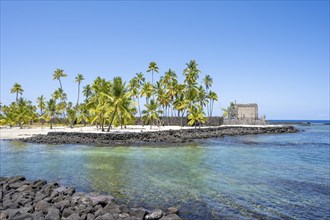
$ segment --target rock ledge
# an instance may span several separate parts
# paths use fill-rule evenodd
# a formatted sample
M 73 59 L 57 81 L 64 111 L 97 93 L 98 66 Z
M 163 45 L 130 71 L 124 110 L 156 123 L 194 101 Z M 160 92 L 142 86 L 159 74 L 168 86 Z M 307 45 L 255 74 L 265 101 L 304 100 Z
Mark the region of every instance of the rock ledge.
M 172 220 L 181 219 L 178 215 L 177 209 L 173 207 L 169 208 L 165 211 L 158 209 L 153 211 L 149 211 L 141 207 L 130 208 L 125 205 L 121 205 L 117 204 L 112 196 L 106 195 L 100 195 L 93 193 L 88 193 L 75 192 L 75 188 L 69 187 L 61 187 L 56 183 L 48 183 L 44 180 L 28 181 L 22 176 L 16 176 L 14 177 L 0 177 L 0 219 L 23 220 L 35 220 L 42 219 L 57 220 L 61 219 L 66 220 L 140 220 L 148 219 L 159 220 Z
M 275 126 L 253 127 L 236 126 L 234 127 L 230 126 L 226 127 L 212 127 L 197 129 L 166 130 L 162 131 L 147 132 L 107 133 L 95 133 L 73 132 L 50 132 L 46 135 L 37 135 L 29 138 L 19 139 L 24 142 L 43 144 L 96 144 L 105 145 L 128 144 L 135 143 L 133 144 L 146 143 L 178 143 L 191 142 L 197 140 L 208 138 L 218 138 L 226 135 L 230 136 L 239 135 L 273 134 L 290 133 L 294 133 L 298 131 L 294 126 L 289 126 Z

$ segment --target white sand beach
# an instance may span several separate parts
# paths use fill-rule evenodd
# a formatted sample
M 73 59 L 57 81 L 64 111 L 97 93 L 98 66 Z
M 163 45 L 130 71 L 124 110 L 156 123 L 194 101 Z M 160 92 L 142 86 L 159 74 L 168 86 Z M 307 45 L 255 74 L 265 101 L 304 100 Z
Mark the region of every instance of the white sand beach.
M 51 129 L 48 127 L 36 127 L 27 127 L 21 129 L 17 127 L 8 128 L 10 127 L 1 127 L 0 132 L 0 139 L 17 139 L 31 137 L 35 135 L 42 134 L 46 134 L 49 132 L 73 132 L 96 133 L 105 133 L 107 132 L 102 132 L 100 128 L 96 128 L 95 126 L 77 127 L 71 128 L 62 126 L 54 127 Z M 148 132 L 168 130 L 193 129 L 194 127 L 169 126 L 154 126 L 150 130 L 150 126 L 130 125 L 125 128 L 127 129 L 122 129 L 118 127 L 111 129 L 110 133 L 141 132 Z M 219 127 L 277 127 L 283 125 L 223 125 Z M 209 128 L 207 127 L 201 127 L 204 128 Z

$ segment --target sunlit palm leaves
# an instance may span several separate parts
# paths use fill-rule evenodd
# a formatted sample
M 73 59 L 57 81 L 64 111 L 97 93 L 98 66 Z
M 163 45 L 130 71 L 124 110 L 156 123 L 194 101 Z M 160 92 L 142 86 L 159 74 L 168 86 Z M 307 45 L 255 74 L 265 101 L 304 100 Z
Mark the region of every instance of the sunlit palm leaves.
M 15 83 L 11 89 L 11 93 L 16 93 L 16 102 L 18 102 L 18 94 L 22 94 L 24 91 L 22 87 L 19 83 Z

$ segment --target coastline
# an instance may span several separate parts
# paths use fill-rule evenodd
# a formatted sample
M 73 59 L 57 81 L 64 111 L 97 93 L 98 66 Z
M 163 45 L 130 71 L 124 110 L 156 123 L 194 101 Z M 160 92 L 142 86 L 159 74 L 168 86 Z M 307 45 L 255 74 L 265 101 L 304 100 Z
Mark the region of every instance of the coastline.
M 165 210 L 156 209 L 152 211 L 147 210 L 141 207 L 129 207 L 124 204 L 119 205 L 111 195 L 102 195 L 95 193 L 88 193 L 76 192 L 75 188 L 59 186 L 56 182 L 48 183 L 44 180 L 27 181 L 24 176 L 15 176 L 13 177 L 0 177 L 0 187 L 1 185 L 0 197 L 1 201 L 0 206 L 0 219 L 65 219 L 69 220 L 77 219 L 100 220 L 107 219 L 112 220 L 116 219 L 137 220 L 151 219 L 156 220 L 177 220 L 181 219 L 178 215 L 178 209 L 171 207 Z
M 149 126 L 130 126 L 126 129 L 115 129 L 108 132 L 103 132 L 94 128 L 88 127 L 75 128 L 73 129 L 67 128 L 49 129 L 43 128 L 19 129 L 1 129 L 1 140 L 17 140 L 30 143 L 49 144 L 89 144 L 112 145 L 120 144 L 143 143 L 178 143 L 191 142 L 202 139 L 211 138 L 220 138 L 225 136 L 246 135 L 269 134 L 292 133 L 299 132 L 294 126 L 284 125 L 221 125 L 223 126 L 211 127 L 204 127 L 198 128 L 174 126 L 156 127 L 149 129 Z

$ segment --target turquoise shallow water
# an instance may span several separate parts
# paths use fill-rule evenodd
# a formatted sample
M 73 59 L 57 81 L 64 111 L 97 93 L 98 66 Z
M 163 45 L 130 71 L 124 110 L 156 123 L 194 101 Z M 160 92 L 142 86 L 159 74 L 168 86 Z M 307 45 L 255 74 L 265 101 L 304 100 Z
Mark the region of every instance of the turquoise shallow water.
M 191 144 L 167 145 L 148 145 L 109 147 L 78 145 L 41 145 L 2 141 L 0 162 L 1 168 L 1 176 L 23 175 L 31 179 L 44 179 L 58 182 L 62 185 L 74 186 L 80 191 L 108 193 L 117 197 L 122 201 L 132 206 L 141 205 L 151 209 L 175 206 L 180 209 L 182 217 L 192 219 L 330 219 L 330 140 L 330 125 L 296 126 L 306 131 L 293 134 L 228 137 L 221 139 L 210 139 Z

